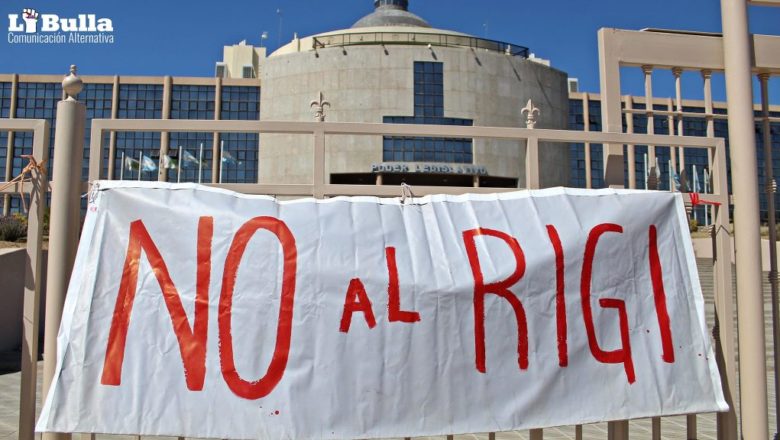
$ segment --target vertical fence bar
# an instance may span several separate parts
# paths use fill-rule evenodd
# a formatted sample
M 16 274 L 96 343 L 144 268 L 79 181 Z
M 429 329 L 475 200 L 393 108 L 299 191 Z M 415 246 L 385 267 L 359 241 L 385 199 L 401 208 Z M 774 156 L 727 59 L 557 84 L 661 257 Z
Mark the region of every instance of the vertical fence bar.
M 644 65 L 642 69 L 644 73 L 645 82 L 644 86 L 645 92 L 645 104 L 646 124 L 647 126 L 646 133 L 650 135 L 655 134 L 653 97 L 652 80 L 652 66 Z M 653 439 L 660 438 L 661 428 L 661 420 L 657 416 L 651 419 Z M 651 168 L 656 166 L 655 145 L 647 145 L 648 165 Z M 660 179 L 656 184 L 656 189 L 661 189 L 661 184 Z M 660 175 L 660 168 L 655 171 Z M 645 170 L 645 172 L 649 174 L 649 170 Z
M 652 72 L 653 68 L 652 66 L 644 65 L 642 69 L 644 73 L 645 104 L 646 118 L 646 124 L 647 126 L 646 133 L 650 135 L 655 134 L 654 125 L 653 98 L 652 83 Z M 651 145 L 647 145 L 648 161 L 651 167 L 655 165 L 655 146 Z
M 214 132 L 212 140 L 212 171 L 211 182 L 213 183 L 217 182 L 219 176 L 217 166 L 219 162 L 215 159 L 218 153 L 220 141 L 220 136 L 219 132 Z M 215 120 L 221 120 L 221 112 L 222 104 L 221 100 L 222 90 L 222 77 L 217 77 L 215 81 L 215 115 L 214 113 Z M 258 175 L 260 171 L 260 167 L 258 167 Z M 259 180 L 259 174 L 258 176 L 258 182 Z
M 102 120 L 92 120 L 91 133 L 89 149 L 90 153 L 89 160 L 89 175 L 88 179 L 90 182 L 101 179 L 103 167 L 103 159 L 102 152 L 104 147 L 103 142 L 103 137 Z M 105 178 L 110 180 L 114 179 L 109 173 Z
M 109 135 L 107 174 L 106 178 L 110 180 L 114 180 L 115 166 L 116 152 L 117 132 L 112 130 Z M 111 119 L 118 119 L 118 114 L 120 94 L 119 92 L 120 86 L 120 77 L 114 75 L 112 93 L 112 98 Z M 99 153 L 102 158 L 102 148 Z M 94 153 L 94 151 L 90 151 L 90 155 Z M 119 165 L 123 167 L 124 163 Z
M 628 440 L 629 436 L 629 426 L 628 421 L 619 421 L 615 422 L 608 422 L 608 440 Z
M 780 342 L 780 326 L 778 322 L 779 313 L 778 312 L 777 241 L 775 202 L 775 188 L 773 172 L 773 165 L 771 131 L 770 120 L 768 86 L 769 74 L 763 73 L 759 75 L 761 91 L 762 115 L 763 147 L 765 171 L 765 191 L 767 211 L 767 221 L 769 240 L 769 251 L 770 263 L 769 280 L 771 289 L 772 311 L 773 347 L 774 379 L 775 399 L 776 433 L 780 433 L 780 417 L 777 416 L 780 409 L 780 378 L 777 371 L 780 366 L 780 352 L 777 347 Z
M 651 436 L 652 440 L 661 440 L 662 436 L 662 421 L 660 417 L 655 417 L 651 419 Z
M 671 137 L 675 135 L 675 120 L 673 102 L 671 98 L 667 98 L 667 107 L 668 115 L 667 117 L 668 133 Z M 672 174 L 673 170 L 676 173 L 678 169 L 677 164 L 677 148 L 673 145 L 669 145 L 670 163 L 669 169 L 670 175 L 670 191 L 674 192 L 673 183 L 673 179 L 671 179 Z
M 326 175 L 325 152 L 325 134 L 323 128 L 318 128 L 314 133 L 314 158 L 313 181 L 313 194 L 315 198 L 324 198 L 324 188 Z
M 682 69 L 678 67 L 671 69 L 675 79 L 675 109 L 677 121 L 677 136 L 684 136 L 684 124 L 681 87 L 681 79 Z M 697 436 L 697 419 L 695 414 L 690 414 L 686 416 L 686 430 L 688 439 L 695 439 Z M 685 151 L 684 146 L 679 145 L 680 180 L 682 184 L 682 174 L 685 170 Z M 687 189 L 681 187 L 681 192 L 687 192 Z M 696 188 L 693 188 L 693 192 L 696 192 Z
M 47 277 L 43 393 L 44 397 L 48 392 L 55 374 L 57 347 L 57 337 L 68 283 L 75 256 L 75 251 L 78 240 L 80 203 L 81 174 L 72 171 L 81 169 L 83 154 L 83 141 L 86 112 L 84 104 L 76 101 L 75 96 L 81 91 L 83 84 L 75 74 L 75 66 L 71 66 L 71 74 L 63 80 L 63 90 L 69 97 L 57 104 L 57 126 L 55 138 L 51 213 L 50 222 L 50 240 Z M 69 436 L 51 433 L 42 435 L 44 440 L 67 438 Z
M 37 387 L 37 372 L 40 306 L 40 300 L 42 277 L 42 252 L 43 220 L 46 207 L 46 198 L 48 182 L 45 174 L 34 170 L 32 174 L 26 250 L 25 285 L 23 303 L 23 328 L 20 395 L 19 440 L 33 440 L 35 436 L 34 430 Z M 47 121 L 41 121 L 34 133 L 33 157 L 42 163 L 47 162 L 49 155 L 48 143 L 49 133 L 49 125 Z
M 628 184 L 630 189 L 636 189 L 636 178 L 635 148 L 633 144 L 628 144 L 626 147 L 627 151 L 628 173 Z M 626 122 L 626 133 L 633 134 L 634 132 L 634 122 L 633 114 L 631 111 L 633 108 L 633 96 L 626 96 L 625 108 L 628 110 L 625 114 Z
M 734 399 L 736 395 L 736 349 L 734 343 L 735 331 L 733 318 L 735 313 L 732 286 L 732 250 L 729 229 L 729 205 L 721 205 L 713 209 L 713 263 L 715 314 L 715 325 L 714 329 L 716 360 L 719 370 L 725 398 L 730 408 L 728 412 L 717 413 L 717 440 L 737 440 L 737 420 Z M 713 154 L 713 188 L 715 193 L 728 196 L 725 141 L 720 140 Z
M 158 170 L 158 181 L 167 181 L 168 177 L 168 168 L 162 166 L 164 155 L 168 155 L 170 147 L 170 131 L 163 131 L 161 134 L 159 153 Z M 172 80 L 171 76 L 165 76 L 164 79 L 162 103 L 162 119 L 166 120 L 170 119 L 171 110 L 172 84 Z
M 526 160 L 525 164 L 526 172 L 526 189 L 539 189 L 539 170 L 538 139 L 536 136 L 529 136 L 526 142 Z
M 706 136 L 710 138 L 714 138 L 714 122 L 711 78 L 713 73 L 709 70 L 702 70 L 701 73 L 703 80 L 706 126 Z M 708 171 L 712 172 L 713 166 L 713 152 L 711 149 L 707 149 L 707 157 Z M 712 212 L 710 205 L 703 205 L 705 212 L 705 221 L 712 218 L 711 212 Z M 713 224 L 715 223 L 710 219 L 709 224 Z M 712 187 L 712 183 L 710 183 L 710 187 Z
M 543 440 L 543 430 L 541 429 L 531 429 L 529 433 L 529 439 L 532 440 Z
M 620 91 L 620 72 L 618 64 L 610 62 L 618 49 L 602 28 L 598 35 L 599 45 L 599 67 L 600 77 L 602 128 L 602 132 L 623 133 Z M 602 144 L 604 186 L 610 188 L 625 188 L 625 168 L 623 150 L 623 144 L 608 144 Z
M 695 440 L 698 436 L 697 431 L 697 416 L 694 414 L 690 414 L 686 416 L 686 425 L 687 439 L 691 440 Z
M 682 68 L 674 67 L 672 71 L 675 78 L 675 105 L 677 136 L 684 136 L 684 125 L 682 100 L 681 83 Z M 684 146 L 679 145 L 679 163 L 680 175 L 686 169 L 685 165 Z M 682 191 L 685 192 L 684 188 Z
M 585 188 L 590 189 L 592 188 L 592 168 L 591 145 L 588 141 L 584 145 L 585 178 Z M 584 92 L 582 101 L 583 109 L 583 117 L 584 131 L 588 132 L 590 131 L 589 110 L 589 94 Z

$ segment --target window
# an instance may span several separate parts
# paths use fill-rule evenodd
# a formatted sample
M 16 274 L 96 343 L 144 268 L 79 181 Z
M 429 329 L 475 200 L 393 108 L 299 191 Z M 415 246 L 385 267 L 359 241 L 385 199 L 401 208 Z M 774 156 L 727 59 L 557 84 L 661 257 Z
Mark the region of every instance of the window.
M 145 157 L 152 160 L 154 167 L 159 166 L 159 154 L 161 134 L 158 132 L 117 132 L 116 141 L 116 153 L 114 165 L 114 174 L 113 179 L 134 180 L 138 180 L 139 174 L 138 162 Z M 158 174 L 156 170 L 146 169 L 141 169 L 141 180 L 156 181 Z M 108 149 L 104 149 L 104 156 L 106 163 L 108 160 Z
M 414 116 L 387 116 L 383 118 L 383 123 L 449 125 L 472 126 L 474 121 L 468 119 L 450 118 L 444 117 L 443 68 L 443 63 L 435 62 L 414 62 Z M 385 136 L 383 140 L 383 160 L 388 162 L 395 161 L 420 162 L 473 163 L 473 147 L 471 139 L 464 139 L 416 137 L 417 138 Z
M 0 82 L 0 118 L 8 118 L 10 114 L 12 87 L 12 83 L 6 82 Z M 0 180 L 5 180 L 5 167 L 7 152 L 7 138 L 8 140 L 7 132 L 0 132 L 0 174 Z M 2 204 L 2 198 L 0 198 L 0 207 Z
M 215 86 L 208 86 L 173 85 L 172 89 L 171 108 L 171 119 L 198 119 L 213 120 L 215 108 Z
M 84 152 L 82 168 L 82 178 L 87 180 L 88 176 L 89 151 L 91 138 L 91 125 L 93 119 L 110 119 L 111 117 L 113 90 L 113 84 L 90 84 L 84 84 L 84 89 L 78 96 L 79 100 L 85 104 L 86 108 L 85 138 L 84 147 Z M 110 133 L 105 133 L 103 139 L 102 144 L 106 149 L 109 144 Z M 107 168 L 107 164 L 103 166 Z
M 46 119 L 50 121 L 50 157 L 53 157 L 52 153 L 54 142 L 54 136 L 56 125 L 56 105 L 62 98 L 62 89 L 60 83 L 18 83 L 16 118 Z M 12 175 L 16 176 L 27 163 L 20 155 L 32 154 L 33 133 L 26 133 L 17 133 L 14 137 L 14 155 Z M 54 177 L 51 173 L 52 169 L 52 160 L 47 163 L 50 180 Z
M 251 86 L 223 86 L 221 92 L 221 110 L 220 119 L 225 120 L 259 120 L 260 96 L 260 88 Z
M 0 82 L 0 118 L 9 118 L 10 116 L 11 99 L 12 93 L 12 83 L 6 82 Z
M 118 117 L 121 119 L 161 119 L 162 113 L 163 85 L 139 84 L 121 84 L 119 88 L 119 94 Z
M 223 183 L 256 183 L 258 174 L 258 161 L 259 141 L 258 134 L 252 133 L 221 133 L 219 137 L 222 150 L 221 177 Z
M 168 182 L 175 182 L 179 181 L 179 176 L 181 182 L 199 182 L 199 175 L 202 182 L 211 182 L 213 138 L 213 133 L 195 132 L 187 132 L 177 133 L 170 133 L 169 156 L 174 159 L 181 168 L 180 173 L 178 168 L 172 168 L 168 170 Z
M 215 77 L 218 77 L 222 78 L 226 77 L 226 65 L 223 63 L 216 63 L 215 72 Z

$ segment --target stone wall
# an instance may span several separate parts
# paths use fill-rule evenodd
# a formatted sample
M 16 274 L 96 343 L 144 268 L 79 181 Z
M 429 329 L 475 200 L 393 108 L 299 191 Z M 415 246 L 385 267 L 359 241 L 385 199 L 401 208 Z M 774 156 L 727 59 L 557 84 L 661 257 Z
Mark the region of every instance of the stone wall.
M 0 249 L 0 352 L 17 350 L 21 346 L 22 336 L 22 318 L 26 257 L 26 249 Z M 41 341 L 43 333 L 43 319 L 45 307 L 45 288 L 43 287 L 41 297 L 40 317 Z M 43 281 L 45 287 L 46 254 L 44 250 L 43 265 Z
M 413 61 L 435 61 L 444 63 L 444 117 L 472 119 L 477 126 L 524 127 L 526 122 L 521 112 L 529 97 L 542 112 L 536 128 L 567 128 L 568 110 L 567 74 L 532 61 L 495 52 L 465 48 L 387 45 L 337 47 L 273 56 L 263 61 L 262 70 L 261 120 L 312 121 L 314 116 L 309 105 L 321 90 L 331 106 L 327 111 L 327 122 L 383 123 L 383 116 L 413 116 Z M 313 138 L 305 135 L 261 135 L 259 182 L 267 183 L 311 183 L 312 152 Z M 327 169 L 332 173 L 369 172 L 372 163 L 382 162 L 382 138 L 377 136 L 335 136 L 327 141 Z M 486 139 L 474 141 L 474 164 L 486 166 L 490 176 L 519 178 L 520 186 L 524 184 L 524 146 L 517 142 Z M 542 145 L 541 157 L 543 186 L 565 185 L 568 181 L 568 147 L 560 144 Z

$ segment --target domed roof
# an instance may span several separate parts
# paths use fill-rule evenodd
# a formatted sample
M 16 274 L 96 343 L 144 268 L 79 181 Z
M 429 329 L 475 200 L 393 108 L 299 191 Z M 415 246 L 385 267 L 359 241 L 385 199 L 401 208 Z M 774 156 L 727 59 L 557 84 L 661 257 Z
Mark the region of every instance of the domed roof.
M 408 0 L 374 0 L 375 11 L 357 21 L 352 27 L 353 28 L 392 26 L 405 26 L 430 28 L 431 26 L 424 20 L 415 14 L 408 12 Z

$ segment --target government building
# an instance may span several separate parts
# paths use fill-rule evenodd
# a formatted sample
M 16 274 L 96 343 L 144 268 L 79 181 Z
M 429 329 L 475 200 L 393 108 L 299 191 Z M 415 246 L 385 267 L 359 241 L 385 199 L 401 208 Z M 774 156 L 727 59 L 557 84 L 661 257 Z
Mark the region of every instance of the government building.
M 266 48 L 241 43 L 224 47 L 223 60 L 215 62 L 214 77 L 157 77 L 80 75 L 86 85 L 78 97 L 87 107 L 85 146 L 89 145 L 91 119 L 158 119 L 312 121 L 317 106 L 323 105 L 326 122 L 345 122 L 507 127 L 526 127 L 528 102 L 539 111 L 534 128 L 601 131 L 600 94 L 579 92 L 576 81 L 520 44 L 490 40 L 430 26 L 426 20 L 409 11 L 408 0 L 374 0 L 374 10 L 348 28 L 296 38 L 269 54 Z M 243 183 L 306 183 L 312 180 L 311 146 L 304 135 L 233 133 L 176 133 L 116 132 L 102 139 L 111 178 L 157 180 L 161 176 L 169 181 Z M 327 167 L 329 182 L 354 184 L 479 186 L 505 188 L 524 187 L 525 148 L 520 142 L 503 140 L 349 136 L 327 138 Z M 715 102 L 709 114 L 703 101 L 682 101 L 682 112 L 676 116 L 670 99 L 654 98 L 651 106 L 644 97 L 624 96 L 623 106 L 630 109 L 622 124 L 636 133 L 646 133 L 648 116 L 654 116 L 654 134 L 674 134 L 681 121 L 685 136 L 707 136 L 707 122 L 714 124 L 714 136 L 728 138 L 725 103 Z M 42 118 L 50 121 L 53 146 L 56 106 L 62 96 L 61 75 L 36 75 L 0 73 L 0 118 Z M 541 186 L 603 187 L 602 145 L 552 144 L 540 148 Z M 18 174 L 26 163 L 20 156 L 32 153 L 31 133 L 0 133 L 0 170 L 7 181 Z M 657 165 L 658 189 L 680 187 L 680 177 L 670 173 L 670 147 L 656 146 L 657 164 L 646 164 L 646 146 L 635 146 L 637 188 L 644 188 L 648 172 Z M 703 193 L 709 159 L 703 150 L 687 149 L 681 164 L 684 190 Z M 766 202 L 763 187 L 762 125 L 757 119 L 758 171 L 763 212 Z M 780 158 L 780 123 L 771 123 L 772 148 Z M 21 209 L 19 197 L 9 196 L 3 201 L 4 214 Z M 586 150 L 591 158 L 591 173 L 585 173 Z M 772 107 L 771 118 L 780 117 L 780 108 Z M 780 174 L 780 163 L 774 162 L 774 173 Z M 85 147 L 84 178 L 89 153 Z

